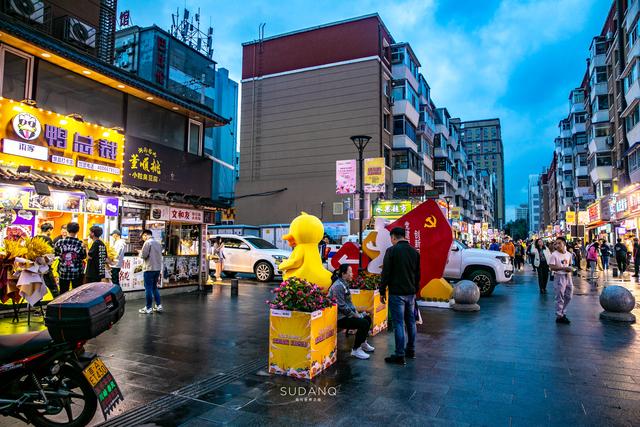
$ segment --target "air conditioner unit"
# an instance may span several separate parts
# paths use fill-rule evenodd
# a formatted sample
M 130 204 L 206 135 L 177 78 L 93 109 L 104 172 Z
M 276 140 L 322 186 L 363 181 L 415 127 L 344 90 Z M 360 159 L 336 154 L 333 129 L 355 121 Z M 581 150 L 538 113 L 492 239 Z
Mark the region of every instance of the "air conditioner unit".
M 5 7 L 4 9 L 7 13 L 21 17 L 33 22 L 44 24 L 45 12 L 45 3 L 41 0 L 5 0 Z
M 62 36 L 64 40 L 85 48 L 96 48 L 96 29 L 90 25 L 74 17 L 68 16 L 64 18 L 64 27 Z

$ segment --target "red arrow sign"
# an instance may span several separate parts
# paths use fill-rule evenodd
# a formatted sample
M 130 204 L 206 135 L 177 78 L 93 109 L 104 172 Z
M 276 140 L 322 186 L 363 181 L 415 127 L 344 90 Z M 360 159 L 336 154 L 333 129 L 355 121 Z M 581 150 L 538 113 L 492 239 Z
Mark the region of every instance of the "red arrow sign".
M 338 269 L 341 264 L 350 264 L 355 267 L 353 273 L 357 275 L 357 269 L 359 262 L 359 246 L 352 242 L 346 242 L 335 254 L 331 260 L 331 264 L 334 269 Z M 367 255 L 363 254 L 362 258 L 363 262 L 362 268 L 366 269 L 369 262 L 370 261 Z

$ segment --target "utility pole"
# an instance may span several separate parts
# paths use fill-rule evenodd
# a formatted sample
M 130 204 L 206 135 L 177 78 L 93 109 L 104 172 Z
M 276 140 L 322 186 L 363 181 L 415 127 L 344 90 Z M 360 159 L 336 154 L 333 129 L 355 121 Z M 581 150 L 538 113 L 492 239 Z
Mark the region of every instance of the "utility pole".
M 358 151 L 359 175 L 359 190 L 358 188 L 359 201 L 359 269 L 362 269 L 363 241 L 363 231 L 364 203 L 365 203 L 364 196 L 364 150 L 372 137 L 364 135 L 356 135 L 350 137 L 355 146 Z

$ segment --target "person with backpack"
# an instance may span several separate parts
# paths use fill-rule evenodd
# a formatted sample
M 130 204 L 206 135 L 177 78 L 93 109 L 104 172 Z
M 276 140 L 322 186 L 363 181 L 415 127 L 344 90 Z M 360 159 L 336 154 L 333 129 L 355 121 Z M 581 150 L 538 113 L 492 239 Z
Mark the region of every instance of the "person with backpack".
M 55 254 L 59 259 L 58 271 L 59 279 L 59 288 L 60 294 L 67 292 L 71 286 L 74 288 L 81 286 L 83 281 L 83 260 L 87 257 L 87 253 L 82 241 L 77 238 L 77 234 L 79 231 L 79 223 L 72 222 L 66 225 L 67 236 L 60 239 L 56 242 L 54 248 Z
M 516 270 L 520 270 L 524 265 L 524 257 L 525 249 L 521 241 L 517 241 L 519 242 L 515 245 L 515 268 Z
M 614 247 L 614 252 L 616 260 L 616 263 L 618 267 L 621 277 L 623 276 L 627 268 L 627 260 L 628 250 L 625 244 L 623 243 L 621 238 L 618 238 L 617 242 Z
M 596 279 L 597 277 L 596 269 L 598 260 L 599 250 L 599 245 L 597 241 L 588 246 L 587 251 L 587 257 L 586 257 L 588 265 L 590 269 L 590 274 L 589 279 Z

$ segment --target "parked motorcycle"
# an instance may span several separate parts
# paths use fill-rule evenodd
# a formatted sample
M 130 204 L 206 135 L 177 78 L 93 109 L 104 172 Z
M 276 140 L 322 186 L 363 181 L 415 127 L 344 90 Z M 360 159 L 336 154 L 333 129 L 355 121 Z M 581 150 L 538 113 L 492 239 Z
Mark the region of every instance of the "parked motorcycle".
M 124 312 L 124 297 L 119 286 L 105 283 L 94 283 L 85 285 L 64 294 L 48 304 L 45 320 L 48 330 L 23 334 L 0 336 L 0 415 L 13 417 L 40 427 L 54 427 L 61 426 L 78 427 L 87 425 L 93 418 L 99 404 L 105 417 L 122 399 L 122 395 L 113 377 L 103 362 L 96 355 L 85 352 L 84 345 L 87 340 L 99 335 L 120 319 Z

